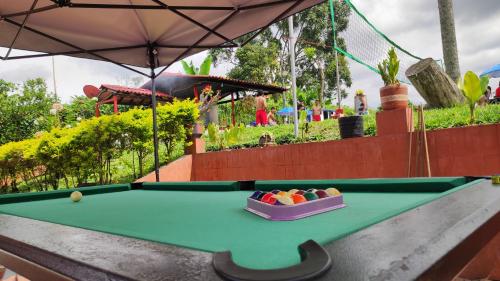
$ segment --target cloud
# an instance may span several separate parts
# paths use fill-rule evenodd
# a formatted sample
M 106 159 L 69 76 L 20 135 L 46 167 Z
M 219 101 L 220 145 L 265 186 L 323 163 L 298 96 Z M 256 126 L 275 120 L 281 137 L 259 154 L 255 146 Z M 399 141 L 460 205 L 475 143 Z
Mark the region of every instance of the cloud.
M 390 38 L 403 47 L 413 53 L 422 57 L 442 58 L 442 50 L 437 0 L 381 0 L 377 1 L 357 0 L 351 0 L 358 8 L 373 24 Z M 478 1 L 462 0 L 454 0 L 456 28 L 461 71 L 472 70 L 476 72 L 480 72 L 500 62 L 500 44 L 498 44 L 500 36 L 500 5 L 499 0 L 482 0 Z M 58 95 L 67 103 L 73 95 L 82 95 L 82 87 L 87 84 L 92 84 L 98 86 L 102 84 L 127 84 L 140 75 L 110 63 L 59 56 L 55 58 L 56 64 L 56 80 Z M 53 92 L 52 65 L 50 57 L 33 59 L 0 62 L 0 78 L 18 83 L 30 78 L 41 77 L 46 79 L 49 89 Z M 378 91 L 382 84 L 381 79 L 374 73 L 353 61 L 350 61 L 353 84 L 349 92 L 354 92 L 358 87 L 366 90 L 370 106 L 375 107 L 380 104 Z M 410 100 L 417 104 L 424 101 L 412 87 L 410 91 Z M 221 65 L 214 69 L 214 75 L 225 75 L 230 65 Z M 207 53 L 203 52 L 186 59 L 199 64 Z M 167 71 L 172 72 L 183 72 L 179 62 L 170 67 Z M 352 94 L 344 103 L 352 106 Z M 498 85 L 498 80 L 493 79 L 490 85 Z M 5 54 L 6 48 L 0 48 L 0 54 Z M 26 52 L 15 51 L 14 54 L 26 54 Z M 362 42 L 363 46 L 369 46 L 370 42 Z

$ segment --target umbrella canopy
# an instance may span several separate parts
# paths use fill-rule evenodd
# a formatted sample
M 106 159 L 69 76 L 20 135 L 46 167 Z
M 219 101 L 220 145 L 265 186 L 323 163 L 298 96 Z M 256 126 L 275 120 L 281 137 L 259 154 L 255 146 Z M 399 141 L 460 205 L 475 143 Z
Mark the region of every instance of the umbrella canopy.
M 500 64 L 498 64 L 483 72 L 480 76 L 486 76 L 486 75 L 493 78 L 499 78 L 500 76 Z
M 254 31 L 242 44 L 246 44 L 273 23 L 324 1 L 318 0 L 168 0 L 127 0 L 0 0 L 0 47 L 9 48 L 4 55 L 0 54 L 0 59 L 7 60 L 58 55 L 64 55 L 111 62 L 135 72 L 152 78 L 151 93 L 151 102 L 153 121 L 154 152 L 156 180 L 159 181 L 158 133 L 157 129 L 155 77 L 176 61 L 190 55 L 211 48 L 239 47 L 233 40 Z M 11 56 L 12 48 L 42 53 L 20 56 Z M 150 74 L 129 66 L 146 67 L 150 68 Z M 156 67 L 165 66 L 159 72 L 155 72 Z
M 252 31 L 267 27 L 274 22 L 324 1 L 321 0 L 210 0 L 100 0 L 0 0 L 0 46 L 9 48 L 3 59 L 25 58 L 34 56 L 10 57 L 10 48 L 53 54 L 58 54 L 106 61 L 140 67 L 150 67 L 151 62 L 149 54 L 153 49 L 155 54 L 155 66 L 168 66 L 182 58 L 210 48 L 221 47 L 235 47 L 239 46 L 233 40 Z

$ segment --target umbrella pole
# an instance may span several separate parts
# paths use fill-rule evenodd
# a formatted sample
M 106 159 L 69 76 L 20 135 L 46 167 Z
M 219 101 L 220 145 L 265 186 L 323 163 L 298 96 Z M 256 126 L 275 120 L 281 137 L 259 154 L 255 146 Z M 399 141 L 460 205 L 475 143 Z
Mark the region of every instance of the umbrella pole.
M 149 50 L 151 77 L 152 85 L 151 83 L 152 100 L 152 104 L 153 126 L 153 132 L 154 152 L 154 156 L 155 176 L 156 182 L 160 182 L 159 167 L 159 152 L 158 137 L 157 118 L 157 114 L 156 107 L 157 103 L 156 98 L 156 87 L 155 83 L 156 75 L 154 70 L 156 63 L 156 50 L 152 49 Z
M 297 139 L 298 135 L 298 117 L 297 106 L 296 83 L 295 60 L 295 46 L 293 23 L 293 16 L 288 17 L 289 37 L 289 51 L 290 55 L 291 75 L 292 89 L 293 105 L 293 109 L 294 131 L 294 135 Z

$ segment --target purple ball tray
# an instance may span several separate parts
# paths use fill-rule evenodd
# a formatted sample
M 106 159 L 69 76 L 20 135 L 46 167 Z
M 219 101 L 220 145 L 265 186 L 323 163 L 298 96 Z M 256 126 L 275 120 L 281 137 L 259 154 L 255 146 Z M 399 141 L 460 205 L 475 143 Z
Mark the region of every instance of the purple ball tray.
M 333 210 L 345 207 L 346 206 L 343 202 L 343 195 L 338 195 L 340 196 L 328 197 L 293 205 L 272 205 L 255 200 L 251 198 L 247 198 L 247 205 L 246 210 L 264 218 L 270 220 L 278 221 L 295 220 Z

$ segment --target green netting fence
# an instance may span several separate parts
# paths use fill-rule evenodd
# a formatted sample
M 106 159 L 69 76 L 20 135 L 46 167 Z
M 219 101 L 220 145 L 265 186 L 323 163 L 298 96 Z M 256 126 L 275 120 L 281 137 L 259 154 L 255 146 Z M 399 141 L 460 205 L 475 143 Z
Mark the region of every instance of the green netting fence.
M 337 45 L 334 46 L 337 51 L 347 57 L 365 66 L 372 71 L 379 73 L 377 66 L 387 56 L 387 52 L 391 47 L 395 47 L 397 53 L 400 60 L 400 68 L 398 78 L 401 82 L 409 83 L 404 73 L 411 65 L 422 59 L 408 51 L 393 41 L 378 29 L 355 7 L 351 1 L 347 0 L 341 0 L 349 6 L 350 10 L 349 20 L 347 28 L 338 34 L 335 34 L 334 7 L 334 0 L 329 0 L 330 6 L 330 14 L 332 21 L 332 27 L 333 35 L 343 39 L 345 43 L 345 49 Z

